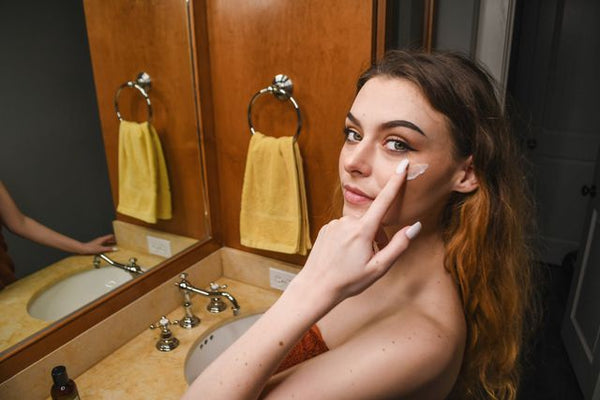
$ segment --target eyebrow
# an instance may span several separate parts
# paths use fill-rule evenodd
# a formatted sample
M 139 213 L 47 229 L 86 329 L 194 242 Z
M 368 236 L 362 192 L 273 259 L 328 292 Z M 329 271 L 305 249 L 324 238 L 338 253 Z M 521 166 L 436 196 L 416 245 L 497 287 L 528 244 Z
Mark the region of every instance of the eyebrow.
M 388 129 L 396 127 L 403 127 L 408 128 L 417 132 L 424 136 L 426 136 L 425 134 L 418 126 L 411 122 L 406 120 L 391 120 L 393 121 L 388 121 L 380 125 L 382 129 Z M 347 118 L 354 123 L 360 126 L 361 125 L 357 118 L 350 112 L 347 113 Z

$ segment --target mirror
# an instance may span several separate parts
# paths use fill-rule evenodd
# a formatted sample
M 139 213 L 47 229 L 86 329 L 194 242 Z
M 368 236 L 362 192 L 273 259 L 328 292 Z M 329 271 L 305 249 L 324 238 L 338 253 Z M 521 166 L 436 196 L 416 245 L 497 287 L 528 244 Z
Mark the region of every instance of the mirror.
M 83 2 L 50 2 L 37 5 L 33 10 L 24 4 L 3 4 L 0 19 L 2 34 L 3 61 L 0 72 L 3 90 L 0 96 L 0 108 L 3 112 L 4 131 L 0 151 L 0 178 L 23 213 L 59 232 L 82 241 L 87 241 L 113 231 L 112 222 L 117 219 L 156 230 L 190 238 L 185 247 L 174 247 L 171 258 L 144 255 L 137 249 L 138 264 L 144 268 L 157 264 L 150 280 L 166 274 L 157 270 L 165 269 L 182 254 L 176 254 L 191 243 L 202 243 L 209 239 L 210 229 L 201 156 L 187 166 L 186 175 L 194 175 L 196 202 L 201 204 L 200 217 L 193 221 L 196 229 L 190 230 L 178 223 L 182 216 L 155 225 L 145 224 L 131 218 L 115 214 L 116 171 L 110 161 L 115 149 L 107 148 L 100 117 L 91 59 Z M 48 266 L 71 255 L 33 243 L 10 233 L 3 227 L 2 231 L 8 246 L 8 251 L 15 264 L 17 278 L 24 278 L 44 271 Z M 154 121 L 162 141 L 171 179 L 172 196 L 190 196 L 185 190 L 188 181 L 180 182 L 177 161 L 179 148 L 164 138 L 162 126 L 164 110 L 157 110 Z M 35 332 L 15 328 L 23 334 L 10 338 L 10 345 L 0 348 L 0 359 L 16 351 L 11 345 L 24 341 L 31 342 L 36 340 Z M 36 326 L 50 333 L 57 324 L 63 326 L 76 321 L 80 310 L 56 323 L 41 323 Z M 135 99 L 124 96 L 121 113 L 135 117 Z M 194 123 L 191 133 L 194 154 L 201 154 L 198 128 Z M 127 261 L 131 248 L 122 248 L 118 252 L 107 255 L 122 263 Z M 164 105 L 159 83 L 154 97 L 157 109 Z M 116 289 L 117 295 L 133 285 L 133 280 Z M 115 78 L 120 82 L 134 79 L 135 75 L 122 75 Z M 20 325 L 12 315 L 2 323 Z M 92 256 L 77 258 L 91 266 Z M 185 254 L 193 254 L 200 245 L 193 245 Z M 187 13 L 186 5 L 180 4 L 183 14 Z M 187 18 L 181 23 L 187 28 Z M 113 85 L 113 95 L 118 85 Z

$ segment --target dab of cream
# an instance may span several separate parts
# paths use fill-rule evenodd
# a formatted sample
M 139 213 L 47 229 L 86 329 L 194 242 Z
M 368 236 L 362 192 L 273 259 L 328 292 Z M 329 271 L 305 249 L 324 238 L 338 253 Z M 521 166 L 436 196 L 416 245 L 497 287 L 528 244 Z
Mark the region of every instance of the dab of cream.
M 428 168 L 430 164 L 410 164 L 409 167 L 407 176 L 407 180 L 413 180 L 424 173 Z

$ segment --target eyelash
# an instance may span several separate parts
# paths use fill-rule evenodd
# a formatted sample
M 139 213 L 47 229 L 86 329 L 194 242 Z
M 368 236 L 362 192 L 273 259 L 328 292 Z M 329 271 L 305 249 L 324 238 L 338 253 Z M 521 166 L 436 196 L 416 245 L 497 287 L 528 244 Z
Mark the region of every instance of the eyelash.
M 363 138 L 362 137 L 359 133 L 352 129 L 348 128 L 344 128 L 344 129 L 343 133 L 347 142 L 357 142 L 361 140 Z M 352 139 L 349 137 L 352 135 L 356 135 L 360 138 L 356 139 L 357 138 Z
M 399 152 L 411 151 L 415 150 L 405 142 L 399 139 L 387 139 L 385 142 L 385 148 L 393 152 Z M 354 143 L 358 142 L 363 139 L 360 134 L 354 130 L 350 128 L 345 128 L 343 132 L 347 142 Z M 388 147 L 389 144 L 392 144 L 394 146 L 392 148 Z M 353 135 L 359 136 L 357 138 L 353 136 Z
M 408 145 L 408 144 L 401 140 L 397 139 L 388 139 L 385 144 L 387 149 L 388 149 L 395 152 L 399 152 L 410 151 L 415 150 L 409 146 Z M 395 144 L 393 149 L 388 147 L 388 146 L 390 143 Z M 396 148 L 394 148 L 398 145 L 402 147 L 400 149 Z

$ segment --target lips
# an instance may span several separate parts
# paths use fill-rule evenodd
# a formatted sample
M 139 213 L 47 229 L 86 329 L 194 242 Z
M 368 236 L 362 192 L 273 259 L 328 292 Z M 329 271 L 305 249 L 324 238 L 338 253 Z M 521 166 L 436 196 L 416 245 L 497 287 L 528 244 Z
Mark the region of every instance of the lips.
M 367 204 L 373 201 L 374 199 L 363 192 L 357 188 L 353 187 L 349 185 L 344 185 L 343 188 L 344 199 L 351 204 L 360 205 Z

